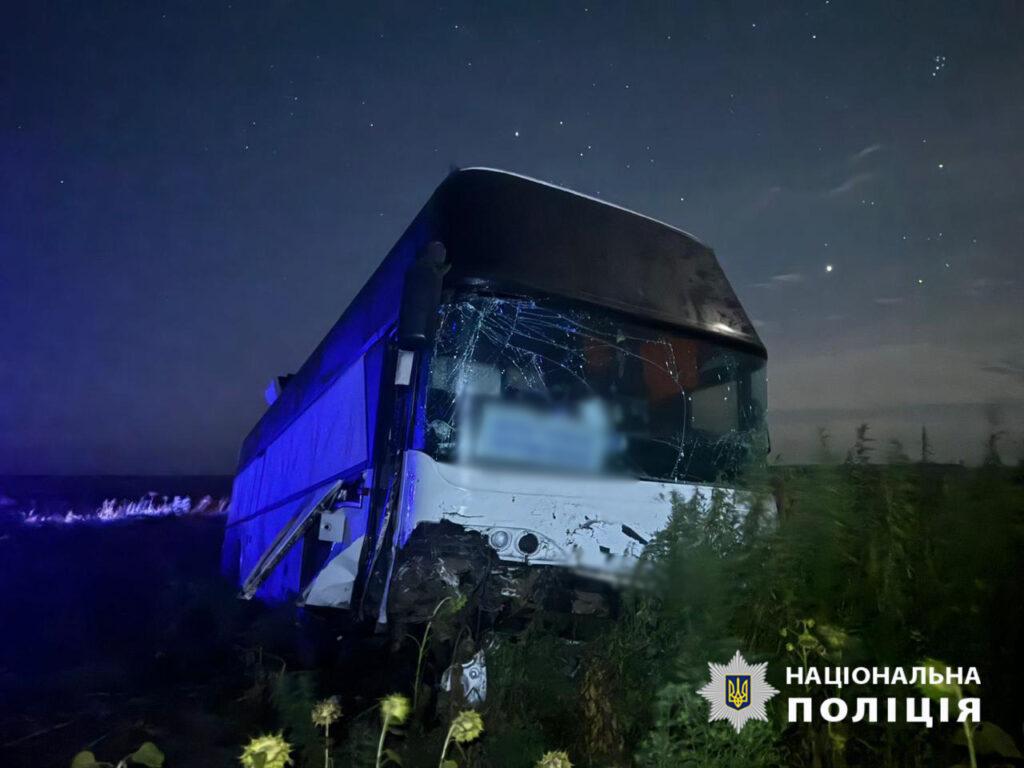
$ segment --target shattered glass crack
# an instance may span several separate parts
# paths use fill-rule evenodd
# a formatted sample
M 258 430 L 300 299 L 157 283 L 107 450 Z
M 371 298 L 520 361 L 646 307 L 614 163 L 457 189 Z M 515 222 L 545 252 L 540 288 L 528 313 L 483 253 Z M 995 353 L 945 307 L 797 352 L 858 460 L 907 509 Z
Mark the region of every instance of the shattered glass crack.
M 764 429 L 766 397 L 764 359 L 716 339 L 634 322 L 610 312 L 551 301 L 487 296 L 468 296 L 443 305 L 430 366 L 425 420 L 427 451 L 437 460 L 617 475 L 670 482 L 693 481 L 711 482 L 733 476 Z

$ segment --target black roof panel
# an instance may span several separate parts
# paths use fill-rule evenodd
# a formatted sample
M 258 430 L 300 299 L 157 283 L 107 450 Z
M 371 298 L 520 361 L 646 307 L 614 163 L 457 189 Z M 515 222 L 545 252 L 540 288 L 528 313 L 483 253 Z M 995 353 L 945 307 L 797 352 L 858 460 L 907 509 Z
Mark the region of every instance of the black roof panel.
M 711 249 L 689 234 L 645 216 L 587 196 L 518 175 L 489 169 L 471 168 L 453 173 L 436 191 L 427 207 L 434 206 L 439 238 L 445 244 L 452 266 L 448 281 L 463 279 L 485 280 L 611 307 L 629 314 L 704 331 L 743 342 L 764 354 L 764 347 Z

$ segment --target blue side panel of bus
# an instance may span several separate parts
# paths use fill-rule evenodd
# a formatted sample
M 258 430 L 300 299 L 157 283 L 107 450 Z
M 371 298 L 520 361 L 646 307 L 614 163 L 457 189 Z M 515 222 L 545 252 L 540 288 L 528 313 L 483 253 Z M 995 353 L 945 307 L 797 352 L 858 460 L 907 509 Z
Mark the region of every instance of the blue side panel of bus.
M 317 500 L 335 480 L 352 478 L 371 465 L 381 392 L 388 333 L 396 324 L 404 274 L 430 234 L 425 226 L 413 226 L 383 262 L 338 321 L 246 439 L 234 485 L 222 556 L 223 570 L 243 581 L 281 530 L 292 518 Z M 259 598 L 271 601 L 291 599 L 302 590 L 303 542 L 297 543 L 257 591 Z M 366 521 L 353 520 L 353 530 L 365 529 Z

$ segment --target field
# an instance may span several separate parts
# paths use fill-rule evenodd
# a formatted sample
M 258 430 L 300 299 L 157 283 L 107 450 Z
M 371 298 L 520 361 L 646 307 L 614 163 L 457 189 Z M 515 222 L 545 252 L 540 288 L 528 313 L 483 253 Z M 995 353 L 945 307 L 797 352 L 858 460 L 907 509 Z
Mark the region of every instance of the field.
M 160 747 L 169 766 L 230 766 L 254 736 L 281 733 L 298 766 L 371 766 L 391 760 L 408 767 L 437 765 L 443 749 L 458 766 L 532 766 L 546 754 L 554 767 L 561 751 L 578 766 L 836 766 L 1021 765 L 1024 629 L 1024 473 L 1002 465 L 993 450 L 984 467 L 968 468 L 909 461 L 897 445 L 879 457 L 864 431 L 845 460 L 808 467 L 774 467 L 747 479 L 778 503 L 778 516 L 762 505 L 746 517 L 717 496 L 700 504 L 675 504 L 672 524 L 651 546 L 640 585 L 623 593 L 615 616 L 597 624 L 539 612 L 514 634 L 493 633 L 481 626 L 472 595 L 450 595 L 430 628 L 410 627 L 407 635 L 361 640 L 326 633 L 318 618 L 237 601 L 218 575 L 222 517 L 201 515 L 146 517 L 103 524 L 7 526 L 0 533 L 0 749 L 6 766 L 66 766 L 80 749 L 113 763 L 149 740 Z M 980 670 L 981 686 L 949 695 L 981 697 L 983 724 L 968 731 L 954 722 L 929 729 L 907 722 L 786 724 L 785 697 L 928 696 L 907 686 L 787 687 L 785 666 L 916 666 L 925 659 Z M 707 661 L 726 662 L 738 648 L 751 661 L 768 661 L 768 681 L 783 692 L 769 707 L 770 722 L 754 722 L 737 735 L 723 722 L 707 723 L 707 705 L 695 692 L 708 679 Z M 464 718 L 450 728 L 466 705 L 439 683 L 446 667 L 485 647 L 489 691 L 480 712 L 484 732 Z M 314 705 L 337 695 L 340 719 L 329 708 L 317 711 L 330 736 L 311 719 Z M 406 697 L 411 711 L 403 713 L 377 702 L 390 693 Z

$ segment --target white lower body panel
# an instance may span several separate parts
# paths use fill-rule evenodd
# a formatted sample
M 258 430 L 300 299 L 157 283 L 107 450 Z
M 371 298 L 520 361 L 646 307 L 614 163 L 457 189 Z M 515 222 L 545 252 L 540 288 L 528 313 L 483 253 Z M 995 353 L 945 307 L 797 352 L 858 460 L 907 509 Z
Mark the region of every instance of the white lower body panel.
M 483 534 L 503 561 L 567 567 L 591 575 L 617 576 L 629 569 L 656 533 L 666 527 L 671 516 L 673 494 L 685 503 L 698 492 L 709 501 L 714 487 L 690 484 L 664 483 L 627 479 L 506 470 L 437 462 L 423 452 L 410 451 L 405 454 L 399 502 L 400 516 L 399 542 L 403 545 L 417 525 L 447 521 Z

